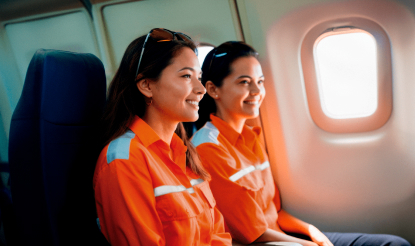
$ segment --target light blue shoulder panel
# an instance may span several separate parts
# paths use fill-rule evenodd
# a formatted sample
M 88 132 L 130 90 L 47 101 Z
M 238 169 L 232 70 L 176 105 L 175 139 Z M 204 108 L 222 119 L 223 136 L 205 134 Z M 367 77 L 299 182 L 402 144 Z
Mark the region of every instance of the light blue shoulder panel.
M 219 131 L 211 122 L 207 122 L 200 130 L 195 133 L 191 140 L 191 141 L 195 147 L 196 147 L 201 144 L 206 143 L 213 143 L 217 145 L 219 145 L 218 137 L 219 133 Z
M 131 130 L 128 130 L 128 131 L 119 137 L 110 142 L 107 152 L 107 161 L 108 165 L 110 163 L 116 159 L 124 159 L 128 160 L 129 158 L 130 144 L 135 135 Z

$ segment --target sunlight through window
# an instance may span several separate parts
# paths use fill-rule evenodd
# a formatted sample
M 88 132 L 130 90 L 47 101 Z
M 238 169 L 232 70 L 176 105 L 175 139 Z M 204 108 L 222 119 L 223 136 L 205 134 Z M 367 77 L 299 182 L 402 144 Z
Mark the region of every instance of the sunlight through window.
M 376 42 L 372 35 L 361 31 L 352 32 L 330 35 L 322 38 L 315 44 L 314 54 L 321 105 L 324 113 L 330 118 L 340 119 L 364 117 L 372 115 L 376 110 L 378 105 L 377 70 L 377 59 Z
M 201 67 L 203 64 L 203 62 L 206 56 L 214 47 L 212 46 L 199 46 L 198 49 L 198 59 Z

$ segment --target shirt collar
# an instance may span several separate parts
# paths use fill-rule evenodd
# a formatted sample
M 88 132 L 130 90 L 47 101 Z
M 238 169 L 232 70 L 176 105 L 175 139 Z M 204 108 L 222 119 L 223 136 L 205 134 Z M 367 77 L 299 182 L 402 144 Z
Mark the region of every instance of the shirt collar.
M 243 126 L 243 129 L 241 134 L 240 134 L 232 128 L 229 124 L 213 114 L 211 114 L 210 117 L 212 124 L 216 126 L 221 134 L 222 135 L 234 146 L 239 138 L 244 139 L 245 139 L 246 144 L 255 142 L 254 141 L 256 137 L 257 138 L 261 132 L 261 128 L 257 126 L 252 127 L 252 128 L 246 125 Z
M 157 134 L 147 123 L 138 116 L 134 116 L 133 122 L 130 124 L 129 128 L 133 131 L 143 144 L 146 148 L 154 143 L 158 142 L 158 146 L 164 149 L 170 149 L 175 152 L 182 153 L 186 153 L 187 149 L 180 137 L 175 133 L 174 133 L 171 141 L 170 148 Z
M 182 139 L 175 133 L 174 133 L 172 138 L 170 146 L 172 150 L 178 151 L 180 153 L 186 153 L 187 149 L 187 146 L 185 146 Z

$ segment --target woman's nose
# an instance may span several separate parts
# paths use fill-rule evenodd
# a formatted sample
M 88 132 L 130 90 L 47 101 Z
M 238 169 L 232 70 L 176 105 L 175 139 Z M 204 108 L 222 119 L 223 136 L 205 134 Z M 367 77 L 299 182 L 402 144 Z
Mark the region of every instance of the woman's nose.
M 198 79 L 195 79 L 195 83 L 193 84 L 195 84 L 193 89 L 194 93 L 199 94 L 197 95 L 202 95 L 202 96 L 206 93 L 206 89 L 205 88 L 202 84 Z
M 258 84 L 256 83 L 251 83 L 250 94 L 252 95 L 256 95 L 260 94 L 261 90 Z

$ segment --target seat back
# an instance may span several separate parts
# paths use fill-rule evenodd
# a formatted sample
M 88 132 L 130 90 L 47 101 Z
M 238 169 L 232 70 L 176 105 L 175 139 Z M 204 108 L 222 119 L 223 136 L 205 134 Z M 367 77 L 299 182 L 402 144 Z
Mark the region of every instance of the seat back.
M 63 51 L 41 49 L 36 52 L 31 61 L 27 73 L 22 93 L 11 120 L 9 147 L 9 157 L 12 199 L 19 232 L 20 245 L 99 245 L 105 242 L 96 225 L 96 218 L 92 184 L 93 172 L 98 154 L 97 127 L 106 99 L 106 81 L 104 69 L 100 60 L 92 54 L 80 54 Z

